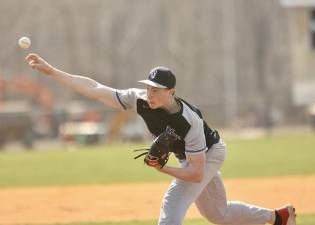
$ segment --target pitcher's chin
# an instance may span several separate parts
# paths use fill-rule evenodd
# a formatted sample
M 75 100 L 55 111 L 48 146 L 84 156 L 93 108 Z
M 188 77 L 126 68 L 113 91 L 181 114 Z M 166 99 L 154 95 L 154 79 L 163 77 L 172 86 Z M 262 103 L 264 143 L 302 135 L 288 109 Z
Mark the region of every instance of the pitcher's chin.
M 153 103 L 152 103 L 148 102 L 148 104 L 151 109 L 154 109 L 159 108 Z

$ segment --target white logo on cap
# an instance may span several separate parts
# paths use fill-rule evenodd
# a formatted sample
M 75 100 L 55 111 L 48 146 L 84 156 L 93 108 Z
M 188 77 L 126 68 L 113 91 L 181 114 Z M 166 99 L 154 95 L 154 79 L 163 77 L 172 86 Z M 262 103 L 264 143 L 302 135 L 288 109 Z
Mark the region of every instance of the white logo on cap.
M 153 80 L 155 77 L 158 71 L 156 70 L 152 70 L 154 71 L 151 71 L 149 76 L 150 80 Z

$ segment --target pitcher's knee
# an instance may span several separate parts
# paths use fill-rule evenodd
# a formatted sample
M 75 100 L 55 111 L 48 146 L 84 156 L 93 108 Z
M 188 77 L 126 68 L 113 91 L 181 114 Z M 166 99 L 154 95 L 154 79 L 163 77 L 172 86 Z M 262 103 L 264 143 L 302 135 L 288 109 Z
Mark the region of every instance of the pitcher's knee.
M 200 214 L 210 222 L 214 224 L 222 225 L 227 224 L 226 219 L 225 220 L 224 214 L 217 212 L 215 213 L 207 212 L 199 210 Z
M 223 225 L 227 224 L 223 216 L 222 217 L 218 216 L 215 217 L 207 218 L 209 222 L 214 223 L 212 224 Z

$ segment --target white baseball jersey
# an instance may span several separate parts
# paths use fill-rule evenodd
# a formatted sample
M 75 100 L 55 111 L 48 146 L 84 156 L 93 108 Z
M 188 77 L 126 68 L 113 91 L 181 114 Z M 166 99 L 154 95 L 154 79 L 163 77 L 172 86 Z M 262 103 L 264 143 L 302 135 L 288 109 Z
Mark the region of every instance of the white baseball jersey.
M 259 207 L 236 201 L 227 201 L 224 185 L 219 171 L 225 159 L 226 147 L 216 131 L 212 130 L 203 120 L 199 110 L 185 101 L 179 98 L 175 98 L 181 104 L 181 109 L 178 113 L 171 114 L 161 109 L 151 109 L 147 102 L 147 94 L 146 90 L 138 89 L 129 89 L 125 90 L 118 90 L 116 93 L 117 100 L 125 110 L 130 109 L 134 109 L 145 121 L 151 133 L 157 136 L 169 126 L 174 130 L 181 140 L 177 142 L 177 148 L 174 153 L 180 159 L 182 168 L 189 166 L 189 162 L 185 159 L 187 154 L 196 154 L 205 152 L 206 159 L 205 164 L 203 180 L 198 183 L 189 182 L 178 179 L 174 179 L 168 189 L 164 196 L 161 208 L 158 225 L 182 225 L 186 212 L 190 205 L 194 202 L 202 216 L 214 224 L 238 225 L 251 224 L 264 224 L 271 219 L 272 214 L 272 210 Z
M 181 138 L 175 145 L 175 155 L 180 159 L 184 159 L 186 154 L 195 154 L 207 151 L 211 146 L 207 145 L 206 135 L 208 139 L 211 137 L 209 133 L 205 132 L 205 123 L 202 118 L 198 113 L 196 108 L 192 108 L 190 104 L 179 98 L 175 98 L 181 104 L 181 109 L 179 112 L 171 114 L 162 109 L 151 109 L 147 102 L 147 91 L 144 89 L 131 88 L 126 90 L 120 90 L 116 92 L 117 101 L 120 103 L 123 109 L 134 109 L 143 118 L 152 134 L 157 136 L 161 133 L 168 127 L 174 130 L 176 134 Z M 211 145 L 218 142 L 218 139 L 212 141 Z

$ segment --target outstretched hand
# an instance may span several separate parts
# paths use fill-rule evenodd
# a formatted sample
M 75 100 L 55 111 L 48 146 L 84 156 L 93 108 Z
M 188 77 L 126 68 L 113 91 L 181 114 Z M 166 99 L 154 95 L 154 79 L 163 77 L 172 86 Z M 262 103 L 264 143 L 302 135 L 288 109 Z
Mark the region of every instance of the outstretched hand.
M 43 59 L 36 54 L 32 53 L 28 55 L 27 55 L 25 59 L 32 68 L 33 69 L 37 70 L 45 74 L 50 75 L 53 71 L 54 68 Z

